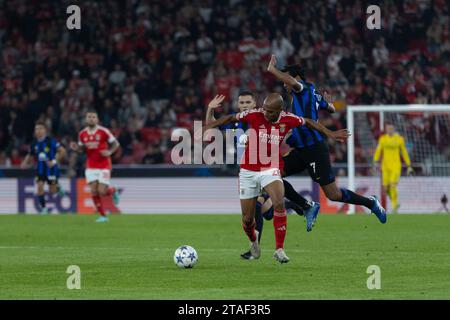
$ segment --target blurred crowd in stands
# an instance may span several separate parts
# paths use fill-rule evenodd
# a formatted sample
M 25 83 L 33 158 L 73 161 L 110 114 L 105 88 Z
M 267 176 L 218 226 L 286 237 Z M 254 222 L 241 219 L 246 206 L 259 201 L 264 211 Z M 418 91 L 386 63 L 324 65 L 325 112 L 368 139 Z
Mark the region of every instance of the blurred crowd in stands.
M 33 134 L 33 125 L 36 120 L 44 120 L 52 134 L 66 146 L 77 138 L 78 131 L 83 128 L 84 112 L 91 107 L 97 108 L 102 125 L 110 128 L 121 144 L 120 152 L 113 157 L 116 164 L 147 164 L 170 163 L 171 131 L 178 127 L 191 127 L 194 120 L 203 120 L 208 101 L 217 93 L 224 93 L 228 99 L 216 116 L 235 111 L 237 95 L 242 90 L 252 90 L 261 102 L 267 92 L 274 91 L 283 92 L 283 88 L 265 70 L 271 54 L 276 54 L 279 68 L 288 63 L 301 63 L 306 69 L 307 80 L 315 83 L 317 89 L 336 105 L 339 112 L 333 115 L 323 114 L 322 123 L 335 130 L 345 127 L 345 106 L 349 104 L 369 104 L 450 103 L 450 35 L 449 2 L 444 0 L 379 1 L 381 9 L 381 30 L 369 30 L 366 26 L 366 6 L 379 2 L 356 1 L 223 0 L 165 1 L 153 0 L 93 1 L 75 1 L 81 8 L 81 30 L 68 30 L 66 25 L 68 1 L 32 0 L 7 0 L 0 3 L 0 165 L 17 165 L 25 155 Z M 332 162 L 346 163 L 346 145 L 331 144 Z M 71 154 L 68 161 L 71 168 L 76 168 L 82 160 Z

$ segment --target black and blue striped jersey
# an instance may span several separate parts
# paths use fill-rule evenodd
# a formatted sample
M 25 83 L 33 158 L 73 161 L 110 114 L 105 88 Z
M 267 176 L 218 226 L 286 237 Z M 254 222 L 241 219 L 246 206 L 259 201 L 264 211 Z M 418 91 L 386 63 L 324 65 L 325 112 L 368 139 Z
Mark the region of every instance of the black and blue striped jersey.
M 29 154 L 36 157 L 36 168 L 38 176 L 47 176 L 58 175 L 59 169 L 57 165 L 56 165 L 51 168 L 47 167 L 47 161 L 51 161 L 55 159 L 57 151 L 62 145 L 55 139 L 47 136 L 44 139 L 40 140 L 35 139 L 32 143 L 30 147 Z
M 318 114 L 321 109 L 324 110 L 328 107 L 328 103 L 320 93 L 316 91 L 313 84 L 305 81 L 300 81 L 303 87 L 302 91 L 298 92 L 291 91 L 292 99 L 291 112 L 300 117 L 306 118 L 317 121 L 318 119 Z M 288 145 L 294 148 L 300 148 L 310 146 L 324 140 L 324 137 L 316 130 L 309 128 L 306 126 L 302 126 L 292 129 L 292 134 L 286 141 Z

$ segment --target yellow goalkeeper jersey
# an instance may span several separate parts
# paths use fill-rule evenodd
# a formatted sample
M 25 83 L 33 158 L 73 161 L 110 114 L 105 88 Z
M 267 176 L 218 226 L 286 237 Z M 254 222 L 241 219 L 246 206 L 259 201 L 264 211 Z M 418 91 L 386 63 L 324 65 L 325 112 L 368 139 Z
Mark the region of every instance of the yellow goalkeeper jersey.
M 379 161 L 381 155 L 382 153 L 382 167 L 386 168 L 390 168 L 394 169 L 401 168 L 401 164 L 400 153 L 406 165 L 410 167 L 410 159 L 407 150 L 405 146 L 404 138 L 397 133 L 395 133 L 391 136 L 387 135 L 388 134 L 383 134 L 379 139 L 378 145 L 376 149 L 374 157 L 374 161 Z

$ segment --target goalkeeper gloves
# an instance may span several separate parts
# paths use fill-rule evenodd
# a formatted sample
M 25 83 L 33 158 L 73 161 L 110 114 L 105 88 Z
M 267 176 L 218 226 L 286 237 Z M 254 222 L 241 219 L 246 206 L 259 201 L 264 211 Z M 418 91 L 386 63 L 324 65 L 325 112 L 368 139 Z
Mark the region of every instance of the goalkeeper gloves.
M 414 173 L 414 169 L 410 166 L 408 166 L 406 171 L 407 175 L 412 176 Z

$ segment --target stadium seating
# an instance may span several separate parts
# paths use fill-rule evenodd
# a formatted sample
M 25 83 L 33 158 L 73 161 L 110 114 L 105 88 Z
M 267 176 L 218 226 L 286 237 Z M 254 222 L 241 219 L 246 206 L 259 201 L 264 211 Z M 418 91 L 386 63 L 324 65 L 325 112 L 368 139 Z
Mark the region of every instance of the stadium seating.
M 36 18 L 29 20 L 19 19 L 15 9 L 23 2 L 17 0 L 9 0 L 0 17 L 1 82 L 0 109 L 0 150 L 4 153 L 0 165 L 16 164 L 23 158 L 32 137 L 34 120 L 44 120 L 54 134 L 66 145 L 77 139 L 77 133 L 83 126 L 83 113 L 89 107 L 96 107 L 103 125 L 114 128 L 129 145 L 120 157 L 113 158 L 116 163 L 140 163 L 146 144 L 162 149 L 170 144 L 170 136 L 161 136 L 160 129 L 179 127 L 192 129 L 192 121 L 204 117 L 205 104 L 216 93 L 228 94 L 221 112 L 231 112 L 235 106 L 233 102 L 239 90 L 252 89 L 257 95 L 259 105 L 267 92 L 282 89 L 264 70 L 269 52 L 278 52 L 280 61 L 287 63 L 301 63 L 306 69 L 307 78 L 316 83 L 317 89 L 330 95 L 343 113 L 348 104 L 450 103 L 449 64 L 450 50 L 448 28 L 448 4 L 444 1 L 427 2 L 415 7 L 416 13 L 411 15 L 407 2 L 387 2 L 382 5 L 383 21 L 390 21 L 390 27 L 377 32 L 358 32 L 359 16 L 353 13 L 362 8 L 357 2 L 341 2 L 315 1 L 311 3 L 269 0 L 264 7 L 257 1 L 203 1 L 200 9 L 185 1 L 174 6 L 171 2 L 123 2 L 108 1 L 102 4 L 102 10 L 95 10 L 95 1 L 84 1 L 82 32 L 69 32 L 57 23 L 60 13 L 65 11 L 64 2 L 43 0 L 21 8 L 23 16 Z M 337 145 L 332 147 L 337 163 L 346 160 L 346 149 Z M 345 116 L 331 117 L 331 124 L 336 127 L 345 127 Z M 235 20 L 216 19 L 225 9 Z M 136 138 L 143 146 L 136 147 L 130 143 Z M 115 24 L 110 24 L 111 16 L 117 17 Z M 390 95 L 385 94 L 384 87 L 389 86 Z

